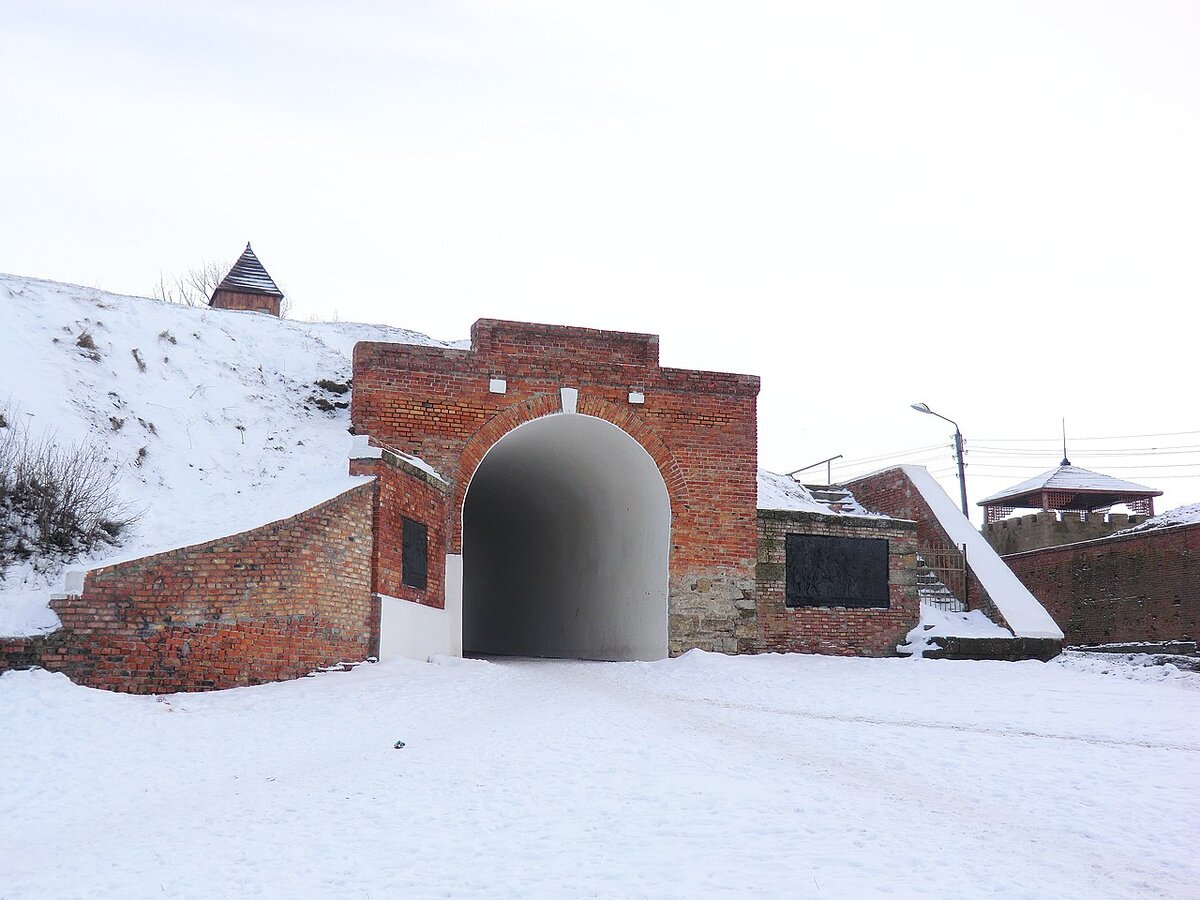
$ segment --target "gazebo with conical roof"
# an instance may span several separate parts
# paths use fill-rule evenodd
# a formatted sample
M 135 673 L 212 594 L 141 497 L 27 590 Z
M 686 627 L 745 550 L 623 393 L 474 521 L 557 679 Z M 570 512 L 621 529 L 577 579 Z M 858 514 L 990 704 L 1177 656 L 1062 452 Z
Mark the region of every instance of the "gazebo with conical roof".
M 260 262 L 248 242 L 245 249 L 237 261 L 212 294 L 209 305 L 215 308 L 266 312 L 277 317 L 281 315 L 281 306 L 284 295 Z
M 1161 491 L 1072 465 L 1065 456 L 1060 466 L 997 493 L 978 502 L 985 509 L 985 523 L 992 523 L 1003 519 L 1017 509 L 1030 508 L 1048 511 L 1077 512 L 1082 519 L 1090 512 L 1104 510 L 1122 503 L 1135 515 L 1154 516 L 1153 498 L 1162 495 Z

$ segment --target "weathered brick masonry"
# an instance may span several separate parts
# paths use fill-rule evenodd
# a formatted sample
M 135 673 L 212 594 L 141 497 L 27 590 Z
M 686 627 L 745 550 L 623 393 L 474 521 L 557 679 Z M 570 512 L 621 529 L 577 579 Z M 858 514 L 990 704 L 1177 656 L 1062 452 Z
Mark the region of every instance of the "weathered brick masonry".
M 737 606 L 753 601 L 756 534 L 757 377 L 666 368 L 659 366 L 657 336 L 481 319 L 473 325 L 471 351 L 379 343 L 359 343 L 354 350 L 353 428 L 381 445 L 422 458 L 448 478 L 453 486 L 445 524 L 447 553 L 461 553 L 461 509 L 470 478 L 488 450 L 509 431 L 523 423 L 561 410 L 560 388 L 578 389 L 578 412 L 610 421 L 638 441 L 654 460 L 666 483 L 672 509 L 668 643 L 672 654 L 694 647 L 731 652 L 749 648 L 748 639 L 734 636 L 742 616 Z M 506 380 L 505 394 L 488 390 L 492 378 Z M 630 391 L 644 394 L 644 404 L 630 403 Z
M 875 519 L 855 518 L 796 511 L 759 510 L 758 515 L 757 616 L 761 650 L 783 652 L 808 652 L 844 655 L 884 655 L 894 653 L 896 647 L 917 624 L 920 616 L 915 563 L 917 527 L 914 523 L 885 518 Z M 889 609 L 850 609 L 834 607 L 785 607 L 786 537 L 789 533 L 851 538 L 876 538 L 888 540 Z
M 353 430 L 383 451 L 378 458 L 353 459 L 350 473 L 374 478 L 302 514 L 254 530 L 90 572 L 80 595 L 52 602 L 64 627 L 45 637 L 0 641 L 0 669 L 41 664 L 90 685 L 134 692 L 212 689 L 294 677 L 336 662 L 360 660 L 378 652 L 380 594 L 446 610 L 445 557 L 461 553 L 463 504 L 470 480 L 489 450 L 515 428 L 575 403 L 575 412 L 612 422 L 645 449 L 664 480 L 671 508 L 666 649 L 674 655 L 695 647 L 721 652 L 798 651 L 874 655 L 890 652 L 919 619 L 914 560 L 916 544 L 950 544 L 931 512 L 902 472 L 886 473 L 854 484 L 861 502 L 896 518 L 877 520 L 757 510 L 756 377 L 660 367 L 657 336 L 480 319 L 472 328 L 472 350 L 364 342 L 354 348 Z M 889 609 L 786 608 L 784 602 L 784 539 L 788 532 L 889 540 Z M 404 583 L 402 523 L 405 517 L 426 526 L 427 582 L 422 589 Z M 972 584 L 972 598 L 999 622 L 979 585 Z M 432 465 L 442 477 L 428 473 L 407 456 Z
M 450 486 L 391 452 L 385 450 L 379 459 L 351 459 L 351 475 L 375 475 L 377 484 L 373 512 L 375 524 L 373 548 L 371 592 L 407 600 L 438 608 L 444 608 L 444 567 L 439 563 L 447 547 L 446 526 Z M 421 590 L 404 584 L 402 568 L 402 523 L 405 516 L 428 527 L 428 546 L 430 559 L 426 589 Z
M 81 595 L 51 601 L 64 627 L 49 635 L 0 643 L 0 668 L 38 665 L 66 673 L 78 683 L 133 693 L 215 689 L 296 677 L 338 662 L 359 661 L 374 653 L 378 614 L 371 592 L 372 518 L 376 483 L 367 482 L 298 515 L 246 532 L 88 572 Z
M 1069 645 L 1200 639 L 1200 522 L 1025 552 L 1004 557 L 1004 561 L 1043 604 L 1065 633 Z

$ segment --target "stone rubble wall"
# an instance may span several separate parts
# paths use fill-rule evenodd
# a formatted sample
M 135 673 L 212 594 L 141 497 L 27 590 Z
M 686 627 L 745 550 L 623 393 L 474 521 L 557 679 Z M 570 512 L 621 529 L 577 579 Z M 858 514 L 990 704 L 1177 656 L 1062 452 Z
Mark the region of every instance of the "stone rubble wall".
M 1111 513 L 1088 513 L 1082 517 L 1078 514 L 1045 511 L 1035 514 L 1009 518 L 985 524 L 981 532 L 990 545 L 1002 556 L 1029 550 L 1103 538 L 1146 521 L 1146 516 Z

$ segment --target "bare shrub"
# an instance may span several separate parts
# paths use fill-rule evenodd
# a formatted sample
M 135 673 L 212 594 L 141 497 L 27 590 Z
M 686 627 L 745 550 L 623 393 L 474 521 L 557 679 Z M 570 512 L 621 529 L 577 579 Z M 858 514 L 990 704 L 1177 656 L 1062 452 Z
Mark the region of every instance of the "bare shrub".
M 100 361 L 102 356 L 90 332 L 85 330 L 78 337 L 75 343 L 82 355 L 94 361 Z
M 342 395 L 348 392 L 351 389 L 352 381 L 339 382 L 329 379 L 320 379 L 315 382 L 315 385 L 330 393 Z
M 233 266 L 232 262 L 227 263 L 203 261 L 199 265 L 169 280 L 160 272 L 159 280 L 154 290 L 155 298 L 171 303 L 187 306 L 206 306 L 216 288 Z
M 107 545 L 116 545 L 138 516 L 119 496 L 114 469 L 95 445 L 60 445 L 48 434 L 34 436 L 25 427 L 14 424 L 0 431 L 0 577 L 11 562 L 37 557 L 43 566 L 70 561 L 83 554 Z M 5 417 L 11 422 L 15 421 L 11 413 Z

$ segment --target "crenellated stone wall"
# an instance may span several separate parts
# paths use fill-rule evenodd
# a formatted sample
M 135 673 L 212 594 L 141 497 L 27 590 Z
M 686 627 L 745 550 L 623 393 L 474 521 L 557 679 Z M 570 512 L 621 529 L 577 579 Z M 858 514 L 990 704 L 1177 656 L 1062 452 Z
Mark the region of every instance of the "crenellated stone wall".
M 1146 516 L 1112 513 L 1078 513 L 1054 511 L 1044 511 L 1035 514 L 1013 517 L 985 524 L 980 531 L 991 546 L 1002 555 L 1102 538 L 1146 521 Z

